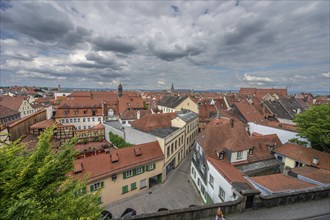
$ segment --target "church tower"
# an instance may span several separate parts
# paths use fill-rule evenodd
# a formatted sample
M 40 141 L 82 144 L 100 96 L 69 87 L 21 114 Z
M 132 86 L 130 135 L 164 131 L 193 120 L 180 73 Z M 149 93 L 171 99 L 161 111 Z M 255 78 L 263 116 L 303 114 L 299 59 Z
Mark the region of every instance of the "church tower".
M 172 82 L 171 90 L 169 90 L 173 93 L 175 90 L 174 91 L 174 86 Z
M 122 97 L 123 92 L 123 88 L 121 82 L 118 86 L 118 97 Z

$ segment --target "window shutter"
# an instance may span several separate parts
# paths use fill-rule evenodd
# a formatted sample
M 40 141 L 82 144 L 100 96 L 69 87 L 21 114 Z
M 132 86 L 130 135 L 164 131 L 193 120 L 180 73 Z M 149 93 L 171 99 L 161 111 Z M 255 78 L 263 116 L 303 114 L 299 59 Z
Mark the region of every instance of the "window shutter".
M 104 182 L 102 180 L 101 184 L 101 188 L 105 187 L 104 186 Z
M 93 192 L 94 190 L 94 188 L 92 184 L 90 187 L 90 192 Z
M 124 172 L 123 175 L 123 179 L 124 179 L 128 178 L 126 176 L 126 172 Z
M 136 174 L 136 169 L 133 169 L 133 176 L 137 175 Z
M 145 166 L 142 166 L 142 173 L 145 172 Z

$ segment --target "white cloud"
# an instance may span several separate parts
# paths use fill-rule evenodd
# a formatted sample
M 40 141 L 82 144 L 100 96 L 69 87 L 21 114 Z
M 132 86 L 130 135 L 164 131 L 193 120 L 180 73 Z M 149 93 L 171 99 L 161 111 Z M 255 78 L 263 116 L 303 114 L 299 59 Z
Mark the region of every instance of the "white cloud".
M 327 78 L 330 78 L 330 72 L 326 73 L 322 73 L 321 75 Z
M 247 73 L 245 74 L 244 75 L 244 80 L 248 82 L 272 82 L 275 80 L 270 79 L 272 78 L 266 77 L 260 77 L 249 75 Z

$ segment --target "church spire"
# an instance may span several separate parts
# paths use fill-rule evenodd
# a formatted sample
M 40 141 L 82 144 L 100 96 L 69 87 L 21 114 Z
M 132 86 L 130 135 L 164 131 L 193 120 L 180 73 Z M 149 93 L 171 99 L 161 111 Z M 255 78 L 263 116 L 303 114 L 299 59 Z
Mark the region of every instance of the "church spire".
M 122 97 L 123 92 L 123 88 L 121 82 L 120 83 L 118 86 L 118 97 Z
M 175 91 L 174 88 L 174 84 L 172 82 L 171 90 L 169 90 L 173 93 Z

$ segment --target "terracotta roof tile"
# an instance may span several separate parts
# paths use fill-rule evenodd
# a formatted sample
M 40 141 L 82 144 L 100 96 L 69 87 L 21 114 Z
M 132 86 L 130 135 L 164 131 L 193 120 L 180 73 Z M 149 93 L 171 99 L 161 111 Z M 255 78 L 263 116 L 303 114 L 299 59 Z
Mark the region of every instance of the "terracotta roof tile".
M 0 105 L 0 118 L 5 118 L 11 116 L 12 116 L 19 114 L 17 115 L 21 114 L 17 111 L 2 105 Z
M 247 122 L 251 122 L 263 125 L 267 124 L 266 120 L 261 113 L 257 110 L 253 104 L 251 104 L 246 101 L 242 101 L 233 104 L 242 115 L 246 121 Z
M 282 174 L 274 174 L 270 175 L 260 176 L 254 177 L 250 177 L 253 181 L 263 186 L 268 189 L 274 193 L 284 192 L 293 190 L 306 189 L 316 187 L 317 185 L 305 182 L 301 180 Z
M 234 120 L 234 125 L 235 126 L 231 127 L 229 118 L 222 118 L 214 120 L 208 124 L 203 132 L 199 134 L 196 140 L 197 143 L 205 149 L 206 155 L 213 157 L 217 157 L 216 151 L 221 151 L 225 149 L 225 148 L 229 150 L 234 152 L 248 149 L 252 147 L 253 145 L 244 126 L 241 122 Z
M 254 188 L 250 182 L 243 177 L 244 174 L 238 169 L 222 160 L 215 159 L 211 157 L 207 157 L 207 159 L 220 173 L 229 183 L 240 182 L 246 183 L 252 187 Z
M 120 116 L 121 119 L 126 120 L 133 120 L 137 119 L 137 112 L 140 111 L 140 118 L 146 115 L 151 114 L 152 114 L 151 110 L 127 110 L 123 112 Z
M 0 105 L 6 106 L 8 108 L 12 109 L 16 111 L 18 111 L 20 107 L 22 104 L 23 100 L 27 99 L 25 98 L 27 97 L 19 96 L 14 97 L 6 96 L 2 96 L 0 99 Z
M 63 125 L 57 122 L 53 119 L 48 119 L 50 120 L 45 120 L 37 123 L 30 126 L 30 129 L 43 129 L 51 127 L 54 125 L 57 127 L 62 126 L 63 126 Z
M 175 118 L 176 117 L 176 113 L 163 113 L 161 114 L 153 114 L 147 115 L 131 123 L 132 127 L 136 128 L 143 131 L 149 131 L 160 128 L 166 128 L 171 127 L 171 120 Z
M 248 162 L 255 162 L 270 159 L 274 158 L 274 156 L 272 155 L 270 150 L 269 147 L 270 144 L 276 148 L 282 146 L 282 144 L 280 140 L 276 134 L 271 134 L 269 135 L 262 135 L 254 136 L 250 137 L 252 142 L 254 146 L 253 154 L 252 155 L 248 155 Z
M 306 166 L 302 166 L 304 167 L 297 167 L 290 170 L 294 173 L 308 178 L 325 184 L 330 184 L 330 171 L 325 169 L 320 169 L 312 167 Z
M 325 152 L 323 152 L 310 148 L 294 144 L 288 143 L 287 143 L 282 146 L 276 149 L 275 152 L 279 154 L 290 158 L 300 162 L 308 165 L 313 166 L 324 169 L 330 170 L 330 154 Z M 312 163 L 313 157 L 315 157 L 316 155 L 319 159 L 319 163 L 316 165 Z
M 75 164 L 83 164 L 83 171 L 80 173 L 75 175 L 73 171 L 69 174 L 76 178 L 83 179 L 86 174 L 90 175 L 89 176 L 89 182 L 104 178 L 110 175 L 117 174 L 122 172 L 139 166 L 144 165 L 158 161 L 163 160 L 164 156 L 158 142 L 144 143 L 146 144 L 137 145 L 120 149 L 112 150 L 109 154 L 105 154 L 105 153 L 92 156 L 75 160 Z M 141 149 L 141 156 L 136 156 L 133 149 Z M 111 162 L 111 157 L 113 158 L 118 157 L 118 162 Z
M 287 89 L 285 88 L 241 88 L 239 92 L 240 94 L 249 95 L 253 95 L 253 94 L 258 97 L 263 97 L 268 94 L 274 94 L 274 93 L 282 97 L 287 97 Z

